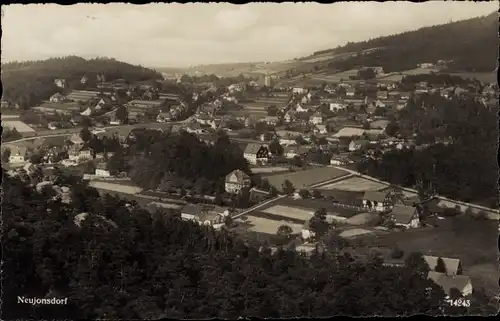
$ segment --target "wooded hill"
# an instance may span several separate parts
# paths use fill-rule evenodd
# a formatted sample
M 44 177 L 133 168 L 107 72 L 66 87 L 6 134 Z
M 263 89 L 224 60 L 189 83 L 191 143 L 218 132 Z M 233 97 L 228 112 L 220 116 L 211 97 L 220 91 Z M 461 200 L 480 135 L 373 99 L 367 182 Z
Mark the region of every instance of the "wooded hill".
M 418 63 L 454 60 L 447 66 L 453 71 L 493 72 L 497 66 L 498 46 L 498 13 L 494 12 L 490 15 L 436 26 L 426 27 L 416 30 L 355 43 L 349 43 L 341 47 L 315 52 L 314 55 L 351 53 L 355 53 L 374 48 L 378 49 L 364 55 L 356 54 L 345 60 L 333 61 L 328 66 L 347 70 L 361 65 L 370 66 L 382 66 L 386 72 L 396 72 L 415 68 Z
M 54 84 L 54 80 L 58 78 L 66 79 L 66 88 L 77 88 L 81 87 L 81 79 L 85 74 L 88 79 L 87 86 L 90 87 L 95 84 L 97 75 L 104 75 L 106 81 L 110 81 L 118 79 L 125 79 L 130 82 L 147 80 L 152 79 L 162 79 L 162 75 L 154 70 L 139 66 L 132 65 L 109 58 L 99 58 L 87 60 L 76 56 L 70 56 L 59 58 L 52 58 L 40 61 L 16 62 L 2 64 L 2 74 L 3 98 L 13 104 L 19 104 L 21 108 L 31 107 L 47 99 L 53 94 L 61 90 Z

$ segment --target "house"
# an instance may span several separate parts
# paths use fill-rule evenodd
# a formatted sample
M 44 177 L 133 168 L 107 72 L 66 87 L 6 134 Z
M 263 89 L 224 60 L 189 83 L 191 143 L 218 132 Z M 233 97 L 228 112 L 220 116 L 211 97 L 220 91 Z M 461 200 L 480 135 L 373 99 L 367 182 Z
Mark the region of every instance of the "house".
M 327 126 L 322 124 L 316 124 L 314 128 L 313 129 L 313 133 L 317 135 L 318 134 L 327 134 L 328 132 Z
M 289 123 L 294 121 L 295 120 L 295 116 L 296 112 L 292 110 L 288 110 L 290 111 L 287 111 L 284 117 L 285 122 Z
M 163 123 L 171 120 L 171 113 L 169 112 L 161 112 L 157 115 L 156 120 L 158 122 Z
M 65 88 L 66 86 L 66 79 L 57 78 L 59 79 L 55 79 L 54 82 L 55 85 L 60 88 Z
M 350 163 L 350 159 L 347 156 L 343 155 L 333 155 L 331 159 L 330 160 L 330 164 L 339 166 L 348 164 Z
M 247 174 L 240 170 L 235 170 L 227 175 L 226 174 L 225 183 L 225 188 L 226 192 L 233 194 L 235 194 L 239 193 L 242 189 L 246 187 L 250 187 L 251 183 L 251 179 L 250 178 Z
M 297 113 L 308 112 L 309 110 L 309 108 L 305 107 L 298 103 L 296 106 L 295 110 Z
M 340 100 L 334 100 L 336 101 L 329 102 L 329 107 L 330 111 L 334 112 L 346 109 L 347 108 L 347 104 L 344 101 Z
M 349 97 L 354 97 L 356 92 L 355 89 L 356 88 L 354 88 L 350 87 L 352 88 L 347 88 L 346 92 L 346 96 Z
M 52 95 L 49 100 L 50 102 L 55 103 L 60 103 L 64 101 L 65 99 L 65 98 L 61 93 L 57 93 L 53 95 Z
M 266 116 L 264 119 L 265 122 L 269 125 L 275 125 L 279 123 L 279 117 L 275 116 Z
M 9 163 L 15 164 L 22 163 L 26 161 L 27 161 L 28 155 L 28 151 L 26 147 L 20 146 L 14 146 L 11 150 L 9 158 Z
M 69 140 L 72 144 L 78 145 L 82 145 L 84 142 L 83 140 L 78 133 L 76 133 L 72 135 Z
M 68 154 L 69 160 L 73 162 L 81 161 L 85 161 L 93 159 L 92 150 L 88 147 L 83 147 L 79 145 L 74 145 L 69 149 Z
M 456 289 L 460 292 L 463 297 L 466 297 L 472 294 L 473 290 L 472 282 L 469 276 L 462 275 L 458 275 L 450 276 L 443 273 L 439 273 L 431 270 L 428 274 L 428 278 L 438 285 L 442 287 L 448 299 L 452 293 L 451 294 L 451 289 Z
M 349 145 L 348 150 L 350 151 L 354 151 L 362 149 L 369 145 L 369 141 L 367 140 L 352 140 Z
M 362 200 L 362 206 L 367 209 L 372 210 L 379 212 L 384 212 L 390 210 L 392 206 L 392 201 L 389 194 L 384 192 L 374 191 L 368 191 L 363 195 Z
M 268 147 L 265 145 L 264 145 L 252 143 L 248 144 L 244 151 L 244 157 L 250 164 L 255 165 L 259 164 L 264 165 L 268 163 L 269 157 L 269 152 L 270 154 Z
M 305 88 L 300 87 L 296 87 L 292 89 L 292 92 L 295 94 L 305 94 L 307 93 L 307 89 Z
M 376 96 L 378 100 L 379 99 L 387 99 L 388 97 L 388 92 L 386 91 L 378 91 Z
M 197 204 L 186 204 L 181 210 L 181 218 L 184 220 L 188 220 L 196 222 L 201 225 L 210 225 L 217 229 L 223 226 L 224 224 L 225 217 L 229 215 L 229 211 L 215 206 L 209 207 L 203 207 Z
M 397 227 L 398 226 L 408 228 L 416 228 L 420 227 L 420 222 L 418 212 L 415 207 L 396 204 L 392 207 L 391 218 Z
M 456 275 L 461 275 L 462 273 L 462 268 L 460 259 L 441 257 L 445 267 L 445 271 L 444 273 L 451 276 Z M 423 258 L 428 265 L 431 271 L 435 271 L 439 257 L 433 256 L 424 255 Z
M 105 162 L 101 162 L 96 165 L 95 174 L 96 176 L 105 177 L 110 177 L 111 175 L 111 174 L 106 163 Z
M 315 237 L 315 232 L 311 229 L 309 220 L 306 220 L 302 228 L 301 232 L 301 236 L 303 240 L 308 240 Z
M 323 115 L 319 111 L 310 116 L 309 121 L 310 123 L 315 125 L 323 123 Z
M 284 156 L 288 159 L 292 159 L 295 157 L 303 157 L 307 156 L 310 150 L 310 147 L 306 146 L 286 146 L 284 149 Z
M 57 127 L 57 122 L 51 122 L 48 124 L 48 128 L 51 130 L 55 130 L 59 127 Z

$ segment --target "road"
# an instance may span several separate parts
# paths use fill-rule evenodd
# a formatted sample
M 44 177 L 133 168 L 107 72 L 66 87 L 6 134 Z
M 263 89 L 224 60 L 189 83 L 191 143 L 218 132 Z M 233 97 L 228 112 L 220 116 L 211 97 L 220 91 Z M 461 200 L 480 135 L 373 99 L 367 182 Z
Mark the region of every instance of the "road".
M 55 130 L 49 131 L 37 132 L 36 136 L 26 137 L 16 140 L 3 143 L 6 146 L 10 146 L 20 142 L 32 140 L 38 138 L 56 137 L 63 136 L 68 136 L 75 133 L 79 133 L 81 130 L 80 126 L 76 128 Z M 156 123 L 158 122 L 142 124 L 126 125 L 116 125 L 103 127 L 99 127 L 99 129 L 111 129 L 128 128 L 132 129 L 137 128 L 157 128 L 168 127 L 172 125 L 186 123 L 190 121 L 192 117 L 190 117 L 185 120 L 165 123 Z
M 276 201 L 285 197 L 287 197 L 287 195 L 280 195 L 274 198 L 258 204 L 235 215 L 230 218 L 235 219 L 247 214 L 259 208 L 272 202 Z

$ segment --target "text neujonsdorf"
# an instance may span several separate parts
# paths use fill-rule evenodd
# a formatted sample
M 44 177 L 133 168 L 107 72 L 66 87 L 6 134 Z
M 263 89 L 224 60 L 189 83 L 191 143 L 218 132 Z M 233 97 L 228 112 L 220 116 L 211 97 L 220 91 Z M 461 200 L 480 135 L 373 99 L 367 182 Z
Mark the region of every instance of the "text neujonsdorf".
M 66 305 L 69 298 L 30 298 L 22 297 L 18 296 L 17 299 L 18 303 L 30 304 L 35 305 Z

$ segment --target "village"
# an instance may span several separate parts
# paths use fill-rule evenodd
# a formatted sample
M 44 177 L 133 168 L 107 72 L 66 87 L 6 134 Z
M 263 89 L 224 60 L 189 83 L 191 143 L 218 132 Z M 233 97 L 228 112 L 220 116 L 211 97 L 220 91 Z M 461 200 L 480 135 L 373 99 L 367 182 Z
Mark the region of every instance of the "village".
M 98 76 L 96 88 L 69 89 L 65 79 L 55 79 L 54 84 L 61 89 L 44 103 L 21 113 L 10 103 L 2 100 L 2 124 L 18 135 L 2 144 L 2 165 L 10 174 L 26 177 L 40 176 L 37 190 L 51 185 L 56 171 L 79 172 L 88 183 L 104 194 L 112 193 L 137 201 L 150 211 L 165 209 L 176 212 L 182 219 L 229 230 L 260 241 L 296 244 L 296 249 L 308 253 L 316 249 L 322 236 L 332 230 L 343 239 L 372 243 L 379 249 L 387 264 L 402 264 L 406 253 L 397 248 L 398 244 L 376 245 L 387 236 L 398 238 L 427 238 L 440 225 L 458 215 L 469 215 L 498 219 L 498 210 L 453 200 L 437 195 L 422 196 L 417 190 L 393 185 L 359 173 L 355 165 L 368 159 L 379 159 L 387 151 L 426 148 L 431 143 L 419 141 L 416 133 L 396 134 L 397 115 L 408 107 L 409 102 L 420 95 L 438 95 L 446 99 L 452 96 L 471 97 L 482 102 L 485 108 L 496 107 L 497 85 L 486 85 L 479 94 L 473 84 L 462 86 L 432 85 L 424 81 L 416 83 L 413 89 L 385 73 L 381 67 L 365 67 L 344 73 L 346 78 L 339 81 L 315 86 L 290 85 L 271 75 L 221 88 L 209 83 L 197 84 L 193 90 L 182 95 L 178 92 L 165 90 L 156 81 L 130 84 L 124 78 L 107 82 L 102 75 Z M 188 191 L 187 196 L 179 192 L 142 189 L 131 183 L 126 172 L 114 172 L 109 169 L 109 160 L 117 150 L 133 141 L 137 130 L 157 130 L 163 133 L 189 132 L 208 145 L 214 144 L 222 133 L 239 146 L 254 176 L 266 182 L 256 187 L 251 175 L 236 169 L 225 177 L 225 198 L 248 191 L 252 202 L 248 208 L 215 205 L 216 197 Z M 447 257 L 448 253 L 419 248 L 430 267 L 429 277 L 449 292 L 451 288 L 459 289 L 464 297 L 472 293 L 472 275 L 463 274 L 460 256 Z M 71 186 L 54 186 L 60 197 L 67 200 Z M 433 144 L 450 144 L 452 138 L 440 137 Z M 367 80 L 361 79 L 368 69 L 377 76 Z M 84 87 L 89 79 L 84 74 L 79 85 Z M 91 140 L 106 147 L 96 150 Z M 318 221 L 324 222 L 324 231 L 318 228 Z M 428 63 L 418 66 L 424 69 L 434 65 Z M 422 220 L 422 208 L 428 213 Z

